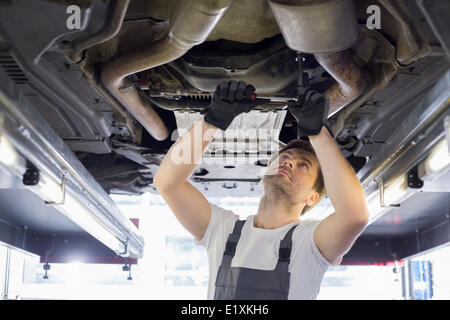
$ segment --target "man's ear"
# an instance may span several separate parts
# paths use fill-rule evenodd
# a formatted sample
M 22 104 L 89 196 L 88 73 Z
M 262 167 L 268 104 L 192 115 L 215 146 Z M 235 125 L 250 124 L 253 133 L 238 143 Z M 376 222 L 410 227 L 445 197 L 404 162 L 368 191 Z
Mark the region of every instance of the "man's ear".
M 313 191 L 312 195 L 305 200 L 306 204 L 306 205 L 310 206 L 314 204 L 315 204 L 319 197 L 319 193 L 317 191 Z

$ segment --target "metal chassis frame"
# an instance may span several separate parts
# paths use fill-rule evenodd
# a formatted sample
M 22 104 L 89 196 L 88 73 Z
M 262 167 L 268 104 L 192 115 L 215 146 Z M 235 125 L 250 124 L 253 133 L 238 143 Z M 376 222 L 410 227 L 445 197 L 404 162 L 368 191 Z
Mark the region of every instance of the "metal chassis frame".
M 385 182 L 394 180 L 398 175 L 407 172 L 425 158 L 436 142 L 446 136 L 446 121 L 450 114 L 450 70 L 448 70 L 441 79 L 403 122 L 397 131 L 391 136 L 384 149 L 365 165 L 372 170 L 361 170 L 358 175 L 367 194 L 374 192 L 381 181 Z M 397 236 L 378 237 L 361 235 L 355 242 L 353 247 L 343 259 L 343 264 L 361 264 L 384 263 L 407 258 L 420 254 L 446 244 L 450 243 L 450 212 L 443 212 L 441 221 L 436 221 L 434 225 L 422 229 L 418 228 L 415 232 Z M 408 192 L 418 192 L 418 189 L 408 189 Z

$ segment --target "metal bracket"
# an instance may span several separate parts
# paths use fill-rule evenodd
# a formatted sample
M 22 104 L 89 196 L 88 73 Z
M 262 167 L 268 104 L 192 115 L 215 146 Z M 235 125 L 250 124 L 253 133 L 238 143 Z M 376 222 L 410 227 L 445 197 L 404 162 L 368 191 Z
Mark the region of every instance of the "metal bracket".
M 418 173 L 418 167 L 417 165 L 414 167 L 408 172 L 407 177 L 407 181 L 408 187 L 416 189 L 418 189 L 422 188 L 424 184 L 423 180 L 420 179 Z
M 38 184 L 40 179 L 39 171 L 34 165 L 34 164 L 27 160 L 26 163 L 26 171 L 23 175 L 22 180 L 23 184 L 29 186 L 33 186 Z
M 384 202 L 384 184 L 382 179 L 381 178 L 378 184 L 379 188 L 380 205 L 382 208 L 393 207 L 400 207 L 400 204 L 394 204 L 386 205 Z
M 126 272 L 127 270 L 129 273 L 127 280 L 132 280 L 131 271 L 131 264 L 127 264 L 125 261 L 125 264 L 122 268 L 122 270 Z
M 116 251 L 116 255 L 122 256 L 120 255 L 126 255 L 128 251 L 128 247 L 127 249 L 128 243 L 128 238 L 124 244 L 124 252 L 120 252 Z
M 44 277 L 43 275 L 43 279 L 47 279 L 49 278 L 48 275 L 48 270 L 52 269 L 51 268 L 50 264 L 47 263 L 49 262 L 46 262 L 43 267 L 43 268 L 45 272 Z
M 63 196 L 61 201 L 59 202 L 57 202 L 45 201 L 46 204 L 52 206 L 61 205 L 65 203 L 66 189 L 66 182 L 67 184 L 68 175 L 66 172 L 63 176 L 61 185 L 61 189 Z

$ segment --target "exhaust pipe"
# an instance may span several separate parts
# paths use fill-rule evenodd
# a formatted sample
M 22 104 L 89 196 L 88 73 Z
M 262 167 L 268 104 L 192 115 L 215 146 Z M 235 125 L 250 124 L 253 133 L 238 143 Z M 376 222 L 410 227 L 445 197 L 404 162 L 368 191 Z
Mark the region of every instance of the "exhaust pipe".
M 286 42 L 289 47 L 296 51 L 314 54 L 317 61 L 337 82 L 324 93 L 330 101 L 330 111 L 328 117 L 333 115 L 359 96 L 368 85 L 367 77 L 358 65 L 354 62 L 348 49 L 355 43 L 359 35 L 359 29 L 353 0 L 268 0 L 269 4 Z
M 323 53 L 314 55 L 318 63 L 337 81 L 325 92 L 325 96 L 330 100 L 330 105 L 328 117 L 332 116 L 361 95 L 368 85 L 368 79 L 363 71 L 353 60 L 349 50 L 345 50 L 340 52 L 327 54 Z
M 352 0 L 268 0 L 269 4 L 286 42 L 289 47 L 294 50 L 306 53 L 323 53 L 338 52 L 351 47 L 358 38 L 359 32 L 354 4 Z
M 231 4 L 231 0 L 190 0 L 183 9 L 179 11 L 174 23 L 169 32 L 165 37 L 141 49 L 135 50 L 113 59 L 105 65 L 101 73 L 101 80 L 104 85 L 118 101 L 120 101 L 151 135 L 159 141 L 165 140 L 169 135 L 168 129 L 148 101 L 141 97 L 131 81 L 125 78 L 129 75 L 162 65 L 180 57 L 193 47 L 205 41 L 210 33 Z
M 119 32 L 129 4 L 130 0 L 116 0 L 111 3 L 108 13 L 108 23 L 98 32 L 92 35 L 86 36 L 82 38 L 74 40 L 72 44 L 72 51 L 69 56 L 74 62 L 78 63 L 82 58 L 81 53 L 85 50 L 93 46 L 106 41 L 112 38 Z

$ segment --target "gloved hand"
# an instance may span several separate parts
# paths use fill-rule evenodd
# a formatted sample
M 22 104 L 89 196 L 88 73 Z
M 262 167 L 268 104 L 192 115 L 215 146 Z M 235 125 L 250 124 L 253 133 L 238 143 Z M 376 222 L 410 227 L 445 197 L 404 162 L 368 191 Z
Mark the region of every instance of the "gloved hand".
M 329 100 L 322 94 L 309 88 L 301 87 L 299 90 L 298 94 L 300 98 L 298 101 L 292 101 L 288 102 L 288 109 L 298 123 L 297 129 L 298 139 L 307 136 L 316 135 L 320 132 L 323 125 L 325 125 L 332 135 L 329 124 L 327 120 L 329 109 Z
M 205 114 L 204 120 L 208 123 L 223 130 L 226 130 L 236 116 L 244 112 L 248 112 L 258 104 L 252 101 L 252 95 L 254 94 L 255 90 L 254 86 L 248 85 L 242 81 L 230 81 L 226 82 L 224 81 L 218 85 L 213 95 L 210 105 L 200 113 Z

